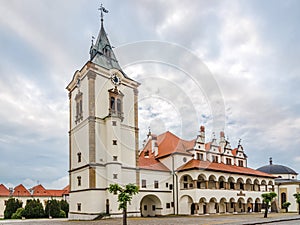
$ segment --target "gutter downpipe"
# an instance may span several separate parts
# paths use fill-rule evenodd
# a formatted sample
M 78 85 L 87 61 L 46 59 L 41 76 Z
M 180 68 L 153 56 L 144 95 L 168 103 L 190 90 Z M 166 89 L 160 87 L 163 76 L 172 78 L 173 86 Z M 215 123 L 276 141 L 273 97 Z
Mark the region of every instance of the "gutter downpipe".
M 173 185 L 173 191 L 172 189 L 173 197 L 173 201 L 174 205 L 173 209 L 173 213 L 175 216 L 175 179 L 174 175 L 175 177 L 174 168 L 174 157 L 172 153 L 172 177 L 173 181 L 172 179 Z
M 178 184 L 177 186 L 178 182 L 178 177 L 176 173 L 175 172 L 176 182 L 176 215 L 178 215 L 178 209 L 179 205 L 178 200 Z
M 178 177 L 176 173 L 175 174 L 174 163 L 174 154 L 172 154 L 172 173 L 173 177 L 172 175 L 173 181 L 173 198 L 174 206 L 173 211 L 174 215 L 178 215 L 178 205 L 179 207 L 178 200 Z M 175 199 L 176 201 L 176 212 L 175 209 Z M 175 190 L 176 191 L 176 195 L 175 192 Z M 176 177 L 176 181 L 175 179 Z M 175 189 L 176 186 L 176 190 Z M 176 185 L 175 184 L 176 182 Z

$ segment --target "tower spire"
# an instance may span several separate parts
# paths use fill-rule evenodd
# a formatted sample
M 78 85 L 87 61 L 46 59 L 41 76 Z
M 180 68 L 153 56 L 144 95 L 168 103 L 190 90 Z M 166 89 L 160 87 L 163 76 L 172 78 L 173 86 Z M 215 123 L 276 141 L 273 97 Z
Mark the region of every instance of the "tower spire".
M 102 13 L 108 13 L 109 11 L 103 7 L 102 2 L 101 5 L 99 9 L 97 10 L 100 10 L 101 14 L 101 27 L 103 27 L 103 19 L 104 15 L 103 17 L 104 14 Z
M 99 33 L 95 42 L 93 40 L 90 49 L 90 61 L 98 65 L 107 69 L 116 69 L 120 71 L 122 71 L 122 70 L 119 64 L 113 51 L 113 48 L 110 43 L 107 36 L 106 32 L 105 32 L 103 23 L 104 19 L 104 13 L 108 13 L 109 11 L 101 4 L 100 8 L 97 9 L 100 11 L 101 23 L 101 25 Z

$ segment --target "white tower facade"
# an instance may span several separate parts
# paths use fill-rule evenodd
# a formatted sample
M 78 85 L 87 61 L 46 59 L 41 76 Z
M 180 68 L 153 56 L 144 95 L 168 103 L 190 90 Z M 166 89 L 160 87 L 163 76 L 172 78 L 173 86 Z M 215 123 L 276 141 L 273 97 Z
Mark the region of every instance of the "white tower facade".
M 108 184 L 115 183 L 123 184 L 132 183 L 139 184 L 139 179 L 137 170 L 138 146 L 138 90 L 139 83 L 131 79 L 124 73 L 120 67 L 109 42 L 103 26 L 103 19 L 101 19 L 101 28 L 95 44 L 92 44 L 90 51 L 90 59 L 80 70 L 75 72 L 72 80 L 67 87 L 69 93 L 70 125 L 69 136 L 70 166 L 69 170 L 70 180 L 70 218 L 75 219 L 92 219 L 101 213 L 107 213 L 114 214 L 119 212 L 116 197 L 107 192 Z

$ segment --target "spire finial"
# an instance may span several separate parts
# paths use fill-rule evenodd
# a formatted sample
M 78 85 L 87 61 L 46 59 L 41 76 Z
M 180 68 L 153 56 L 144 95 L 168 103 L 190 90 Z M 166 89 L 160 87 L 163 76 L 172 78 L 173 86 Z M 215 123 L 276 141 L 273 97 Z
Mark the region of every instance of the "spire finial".
M 109 11 L 103 7 L 102 2 L 101 5 L 99 9 L 97 10 L 100 10 L 101 14 L 101 25 L 103 28 L 103 13 L 108 13 Z
M 239 145 L 241 145 L 241 141 L 242 139 L 240 137 L 238 144 Z
M 272 157 L 269 158 L 270 165 L 272 165 Z

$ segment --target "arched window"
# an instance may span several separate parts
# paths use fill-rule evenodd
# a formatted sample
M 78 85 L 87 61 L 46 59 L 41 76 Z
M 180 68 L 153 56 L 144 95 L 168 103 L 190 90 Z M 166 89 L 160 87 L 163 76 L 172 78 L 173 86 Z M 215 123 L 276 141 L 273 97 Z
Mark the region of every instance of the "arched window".
M 117 112 L 120 113 L 122 112 L 122 103 L 120 99 L 117 99 Z
M 113 97 L 111 97 L 110 102 L 110 109 L 113 111 L 115 111 L 115 98 Z

